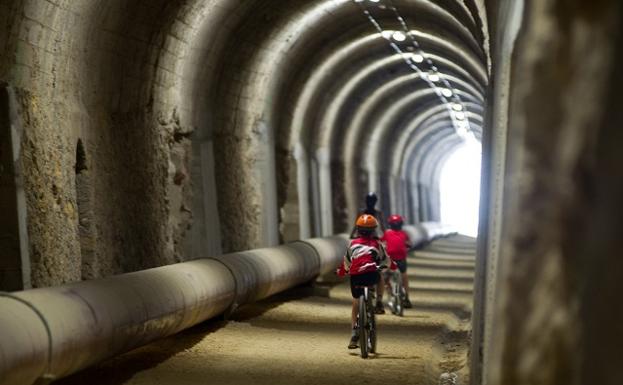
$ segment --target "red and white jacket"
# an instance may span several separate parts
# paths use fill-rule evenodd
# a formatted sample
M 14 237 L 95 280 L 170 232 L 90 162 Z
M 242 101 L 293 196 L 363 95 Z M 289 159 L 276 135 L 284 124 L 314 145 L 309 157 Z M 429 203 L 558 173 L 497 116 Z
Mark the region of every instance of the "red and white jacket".
M 382 268 L 387 267 L 388 263 L 387 255 L 383 242 L 376 238 L 369 238 L 359 237 L 351 241 L 344 258 L 343 269 L 351 275 L 358 275 L 377 271 L 377 265 Z

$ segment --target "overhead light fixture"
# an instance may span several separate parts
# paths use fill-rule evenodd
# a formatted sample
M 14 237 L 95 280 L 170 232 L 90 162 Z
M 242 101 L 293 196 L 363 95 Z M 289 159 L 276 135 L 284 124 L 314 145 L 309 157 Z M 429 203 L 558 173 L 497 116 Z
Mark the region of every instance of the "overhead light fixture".
M 445 98 L 450 98 L 453 94 L 452 90 L 451 90 L 447 88 L 443 88 L 441 92 L 443 96 L 447 97 Z
M 438 82 L 440 79 L 439 75 L 435 73 L 429 73 L 428 75 L 428 79 L 432 82 Z
M 465 120 L 465 113 L 461 111 L 458 111 L 457 113 L 456 111 L 454 115 L 457 120 Z
M 395 41 L 402 42 L 406 40 L 406 36 L 403 32 L 399 31 L 397 31 L 393 33 L 392 37 Z
M 414 54 L 412 57 L 413 61 L 417 63 L 422 63 L 424 60 L 424 56 L 420 54 Z
M 463 106 L 459 103 L 453 103 L 452 105 L 452 109 L 455 111 L 461 111 L 463 110 Z

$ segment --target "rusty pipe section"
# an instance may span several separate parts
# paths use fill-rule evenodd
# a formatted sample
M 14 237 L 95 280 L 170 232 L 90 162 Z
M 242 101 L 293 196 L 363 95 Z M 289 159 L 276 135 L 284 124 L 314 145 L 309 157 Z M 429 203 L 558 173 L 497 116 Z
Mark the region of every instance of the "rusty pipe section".
M 106 278 L 50 288 L 22 291 L 0 297 L 0 385 L 31 384 L 40 379 L 48 380 L 66 376 L 103 360 L 176 333 L 245 303 L 256 301 L 313 279 L 319 275 L 335 269 L 340 262 L 348 242 L 345 236 L 299 241 L 276 247 L 235 253 Z

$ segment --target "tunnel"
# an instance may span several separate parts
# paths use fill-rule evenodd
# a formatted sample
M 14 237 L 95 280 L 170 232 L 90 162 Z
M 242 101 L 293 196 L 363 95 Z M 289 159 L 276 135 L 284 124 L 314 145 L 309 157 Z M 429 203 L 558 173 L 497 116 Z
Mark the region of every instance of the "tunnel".
M 185 383 L 197 383 L 348 383 L 382 381 L 423 384 L 604 384 L 621 384 L 623 312 L 617 302 L 622 291 L 623 145 L 621 102 L 623 51 L 623 8 L 618 0 L 529 0 L 0 0 L 0 384 L 62 383 Z M 362 360 L 346 351 L 350 300 L 347 281 L 334 276 L 351 242 L 354 224 L 370 192 L 376 193 L 381 225 L 390 214 L 400 214 L 413 249 L 407 258 L 413 307 L 404 318 L 379 315 L 381 352 L 375 359 Z M 461 227 L 464 207 L 471 207 L 470 232 Z M 457 157 L 466 147 L 473 156 L 469 161 Z M 453 162 L 460 167 L 451 177 L 445 172 Z

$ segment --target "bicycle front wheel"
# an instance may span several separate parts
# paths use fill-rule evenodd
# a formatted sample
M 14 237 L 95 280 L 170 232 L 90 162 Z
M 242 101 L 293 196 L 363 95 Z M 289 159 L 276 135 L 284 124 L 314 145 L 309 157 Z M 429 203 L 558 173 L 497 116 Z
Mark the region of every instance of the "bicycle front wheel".
M 369 336 L 368 329 L 368 316 L 366 306 L 366 300 L 363 294 L 359 298 L 358 320 L 358 324 L 360 345 L 361 354 L 362 358 L 368 358 L 369 349 L 368 348 L 368 340 Z

